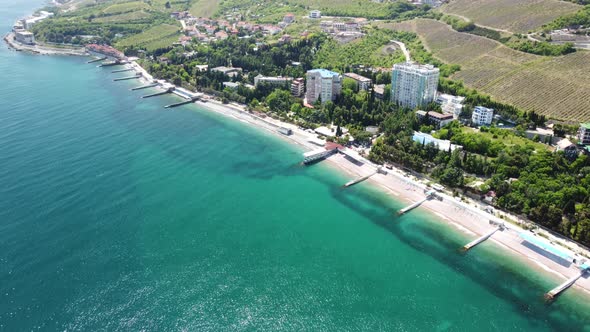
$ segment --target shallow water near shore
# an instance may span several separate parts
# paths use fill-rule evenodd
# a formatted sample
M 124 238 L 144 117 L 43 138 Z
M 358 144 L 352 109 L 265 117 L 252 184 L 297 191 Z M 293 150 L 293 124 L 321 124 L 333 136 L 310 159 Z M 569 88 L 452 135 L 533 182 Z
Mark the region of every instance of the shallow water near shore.
M 0 69 L 6 83 L 0 86 L 0 267 L 0 331 L 45 330 L 256 330 L 543 331 L 578 331 L 590 329 L 589 309 L 580 295 L 569 290 L 552 305 L 545 304 L 541 296 L 560 281 L 526 266 L 488 241 L 465 255 L 457 249 L 472 239 L 420 209 L 398 218 L 395 213 L 402 205 L 366 183 L 344 190 L 341 186 L 350 178 L 321 163 L 306 168 L 300 165 L 302 150 L 269 133 L 194 106 L 166 110 L 162 107 L 177 98 L 169 96 L 140 100 L 148 91 L 128 91 L 138 82 L 112 82 L 126 73 L 110 74 L 111 69 L 100 69 L 80 58 L 32 56 L 0 48 Z M 33 1 L 9 7 L 8 13 L 0 13 L 2 22 L 9 22 L 41 4 Z

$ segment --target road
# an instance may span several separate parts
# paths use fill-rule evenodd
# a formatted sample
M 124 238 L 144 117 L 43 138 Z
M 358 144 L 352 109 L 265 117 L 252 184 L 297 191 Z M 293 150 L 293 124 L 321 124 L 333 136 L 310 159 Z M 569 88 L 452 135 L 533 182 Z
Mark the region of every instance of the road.
M 404 43 L 399 41 L 394 40 L 390 40 L 390 42 L 397 44 L 401 49 L 406 59 L 406 62 L 410 62 L 411 61 L 411 57 L 409 52 L 406 47 Z

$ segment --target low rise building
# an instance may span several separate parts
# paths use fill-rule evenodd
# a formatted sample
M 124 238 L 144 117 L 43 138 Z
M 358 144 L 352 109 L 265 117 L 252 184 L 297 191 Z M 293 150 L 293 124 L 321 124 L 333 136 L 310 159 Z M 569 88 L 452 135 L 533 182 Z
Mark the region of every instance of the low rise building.
M 288 86 L 293 80 L 293 78 L 289 77 L 280 77 L 282 76 L 274 77 L 269 77 L 261 75 L 259 75 L 254 78 L 254 82 L 256 87 L 261 83 L 270 84 L 270 85 L 279 86 Z
M 434 144 L 439 150 L 444 151 L 448 151 L 449 149 L 452 151 L 456 149 L 462 149 L 462 146 L 453 144 L 448 140 L 443 140 L 435 138 L 431 135 L 419 132 L 414 132 L 413 139 L 417 143 L 425 145 L 430 144 Z
M 443 114 L 435 112 L 428 112 L 428 119 L 439 129 L 443 127 L 454 120 L 454 118 L 452 114 Z
M 220 72 L 230 77 L 234 77 L 241 73 L 243 68 L 219 66 L 221 67 L 216 67 L 211 69 L 212 72 Z
M 381 84 L 377 85 L 374 85 L 373 90 L 375 99 L 382 100 L 384 100 L 385 90 L 385 84 Z
M 34 34 L 28 31 L 16 31 L 15 34 L 15 40 L 20 43 L 25 44 L 31 45 L 35 44 Z
M 313 19 L 317 19 L 321 18 L 321 11 L 317 10 L 311 10 L 309 14 L 309 18 Z
M 575 144 L 574 144 L 569 140 L 566 138 L 563 139 L 557 142 L 556 147 L 556 151 L 563 151 L 565 157 L 571 160 L 575 159 L 578 155 L 578 150 Z
M 472 116 L 472 124 L 478 126 L 487 125 L 491 125 L 493 118 L 494 110 L 490 108 L 488 108 L 481 106 L 476 106 L 473 111 Z
M 305 83 L 304 78 L 296 78 L 291 84 L 291 94 L 296 97 L 300 97 L 303 96 L 305 89 Z
M 232 90 L 237 90 L 240 84 L 239 83 L 231 82 L 224 82 L 222 83 L 224 87 L 224 88 L 228 88 Z
M 344 76 L 351 79 L 355 80 L 357 84 L 357 89 L 367 91 L 371 88 L 372 84 L 372 80 L 363 76 L 359 75 L 355 73 L 345 73 Z
M 440 104 L 442 109 L 443 113 L 453 114 L 454 118 L 458 119 L 463 109 L 463 104 L 466 97 L 439 93 L 436 99 L 436 103 Z
M 580 126 L 577 137 L 579 141 L 580 144 L 586 145 L 590 145 L 590 123 L 581 123 Z

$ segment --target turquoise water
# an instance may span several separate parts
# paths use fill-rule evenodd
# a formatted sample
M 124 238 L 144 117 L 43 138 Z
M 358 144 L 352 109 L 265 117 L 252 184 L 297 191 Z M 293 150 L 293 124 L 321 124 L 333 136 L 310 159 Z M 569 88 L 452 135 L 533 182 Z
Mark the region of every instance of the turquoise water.
M 240 331 L 245 330 L 324 331 L 578 331 L 590 329 L 590 315 L 581 298 L 571 291 L 550 306 L 544 303 L 541 296 L 558 281 L 537 275 L 487 242 L 465 256 L 456 250 L 468 240 L 420 210 L 398 219 L 393 213 L 402 205 L 364 184 L 343 191 L 340 186 L 349 179 L 323 164 L 300 167 L 301 150 L 272 135 L 192 106 L 163 110 L 175 97 L 138 99 L 149 91 L 129 92 L 134 82 L 112 82 L 112 78 L 125 76 L 86 64 L 82 58 L 33 56 L 0 48 L 0 69 L 5 83 L 0 86 L 0 315 L 0 331 L 45 330 L 139 330 Z M 34 0 L 15 3 L 0 0 L 2 31 L 15 19 L 41 4 Z

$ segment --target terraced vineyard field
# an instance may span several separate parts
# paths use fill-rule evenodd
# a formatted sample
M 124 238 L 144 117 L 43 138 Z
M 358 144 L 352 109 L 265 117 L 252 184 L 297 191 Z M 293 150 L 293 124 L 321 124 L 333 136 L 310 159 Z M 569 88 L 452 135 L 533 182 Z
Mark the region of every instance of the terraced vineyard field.
M 461 65 L 461 70 L 453 75 L 454 79 L 462 80 L 467 86 L 488 94 L 498 101 L 512 104 L 524 110 L 537 112 L 553 118 L 574 121 L 590 121 L 590 76 L 587 69 L 590 62 L 590 52 L 581 51 L 561 57 L 546 57 L 533 55 L 513 50 L 495 41 L 482 37 L 454 31 L 446 24 L 432 20 L 419 19 L 391 25 L 392 28 L 417 33 L 430 51 L 443 62 Z
M 143 32 L 121 40 L 115 45 L 120 48 L 131 46 L 143 47 L 149 50 L 153 50 L 166 47 L 177 41 L 180 35 L 180 28 L 181 27 L 167 24 L 163 24 L 158 26 L 155 26 Z
M 535 30 L 559 17 L 563 15 L 573 13 L 582 8 L 581 6 L 569 2 L 554 0 L 452 0 L 451 2 L 441 7 L 441 11 L 445 13 L 458 15 L 469 19 L 477 24 L 510 31 L 516 33 L 525 33 L 531 30 Z

